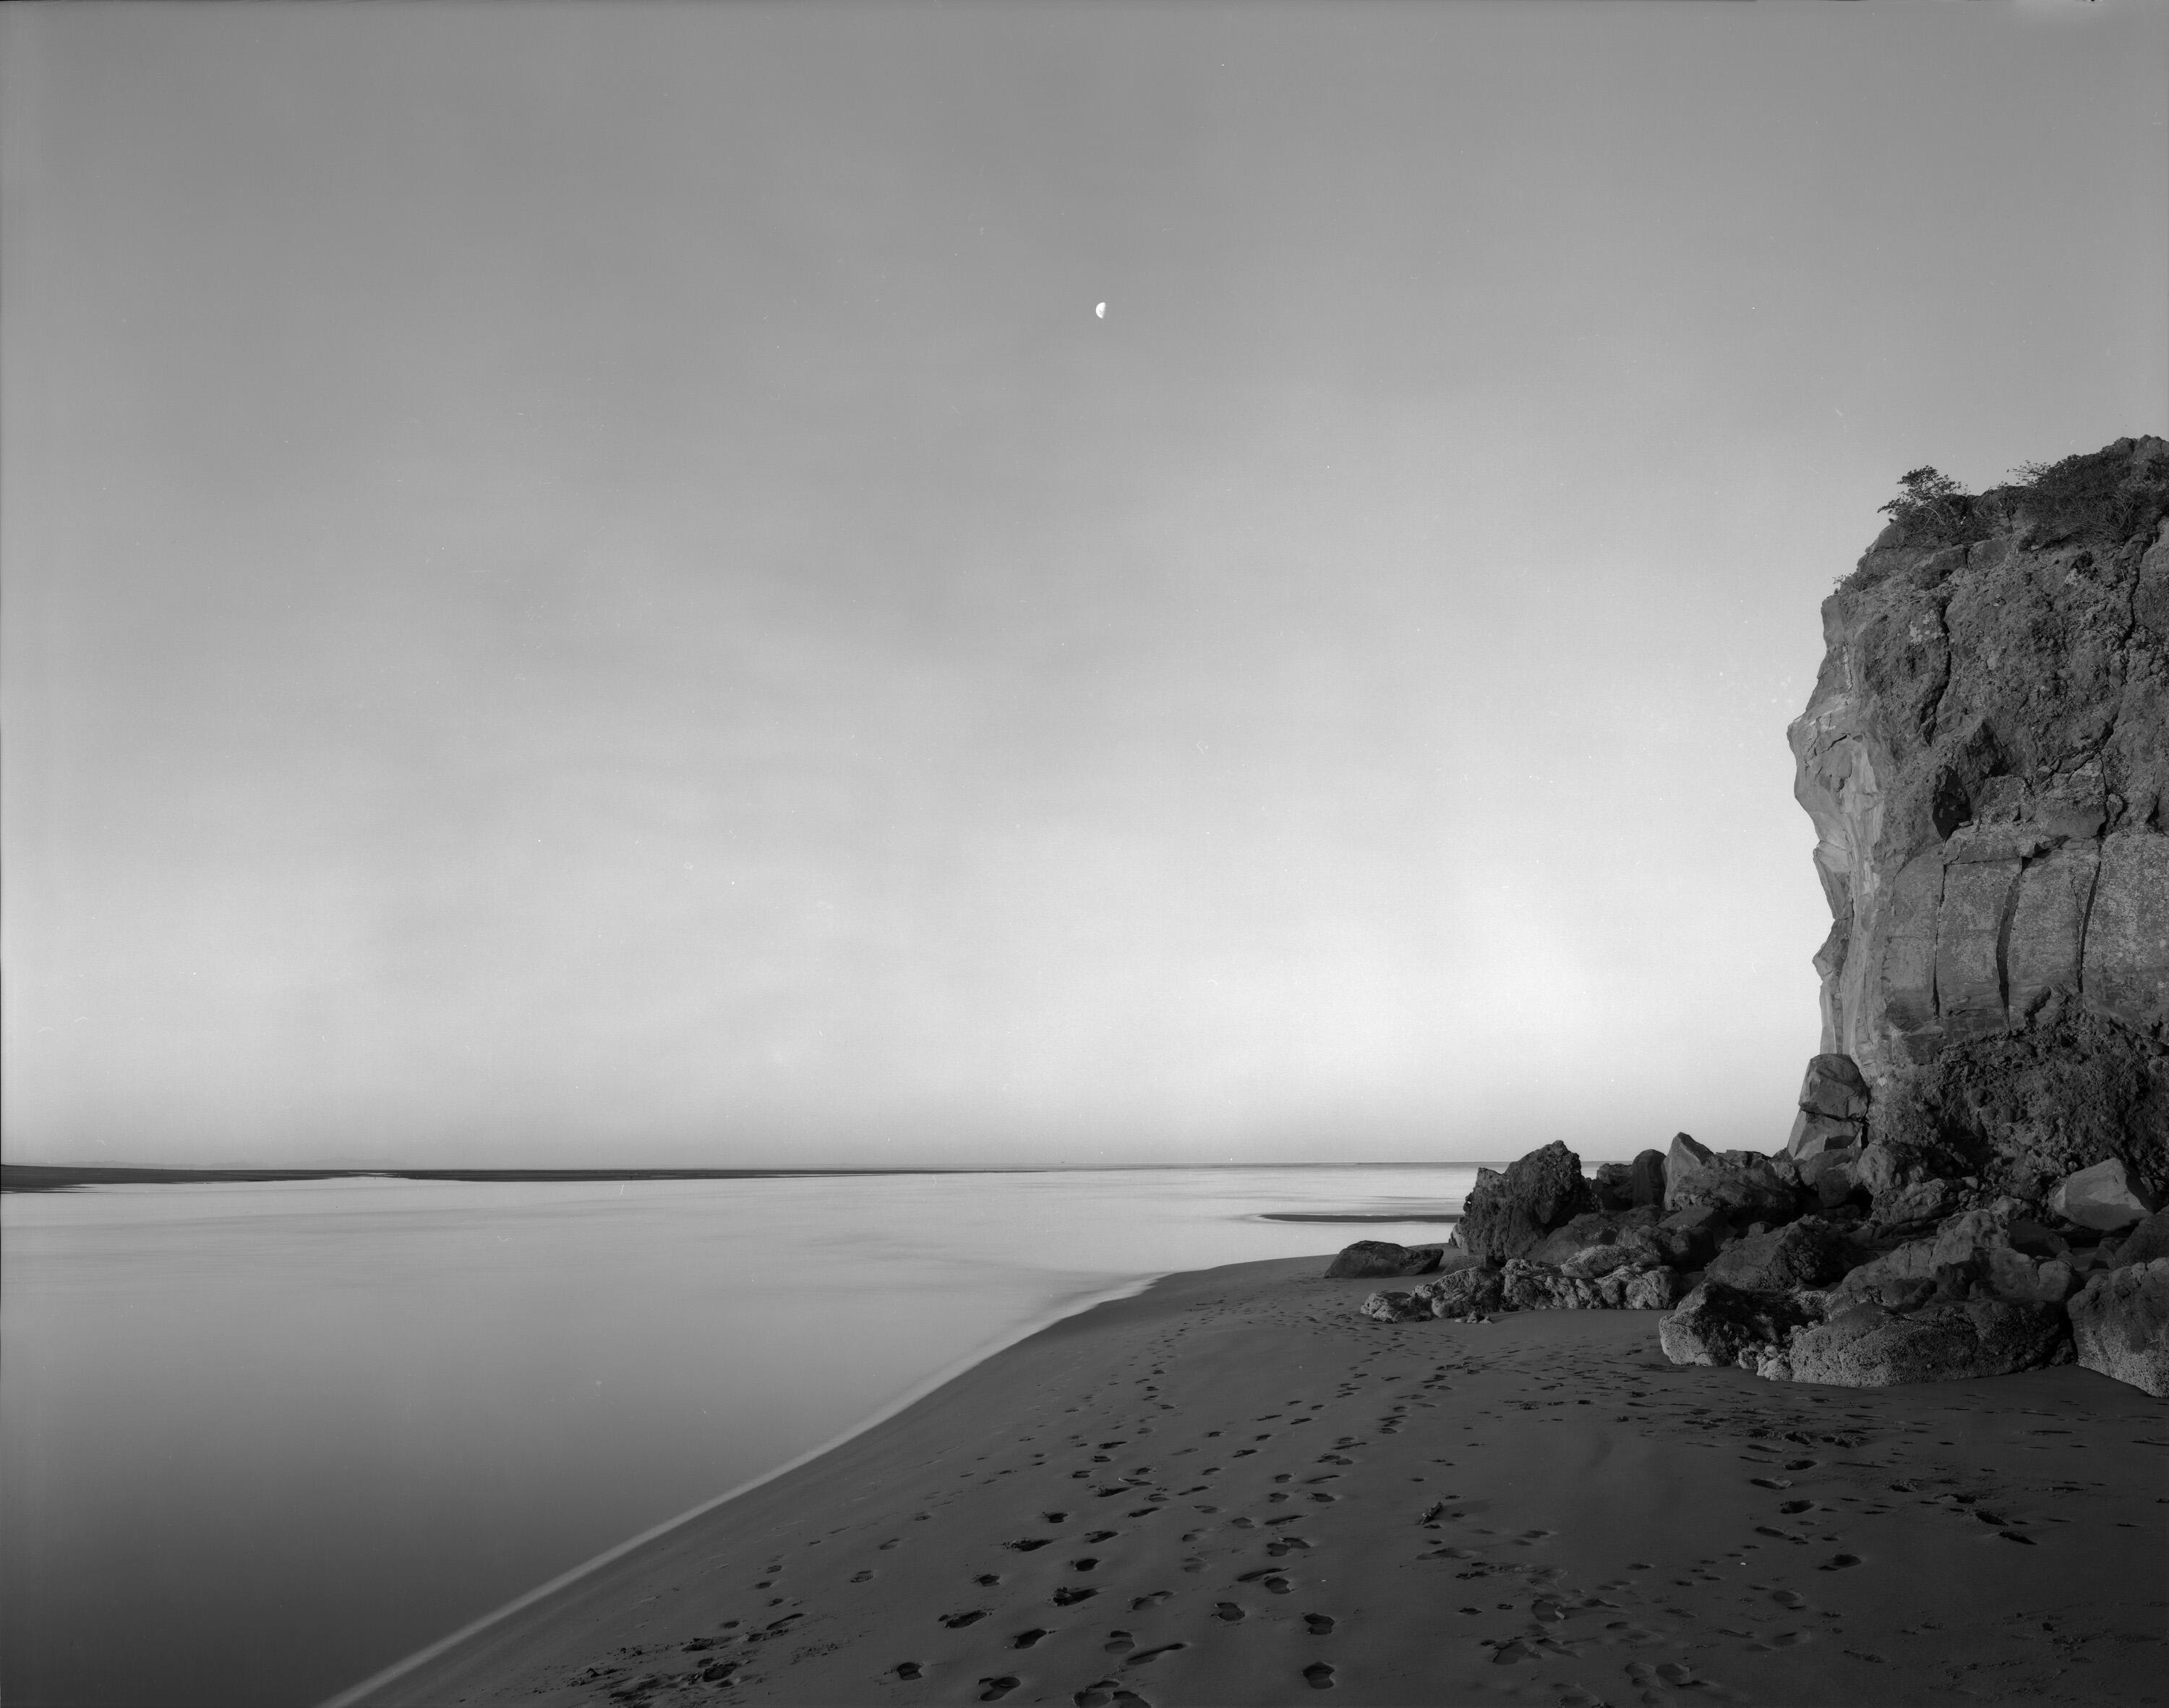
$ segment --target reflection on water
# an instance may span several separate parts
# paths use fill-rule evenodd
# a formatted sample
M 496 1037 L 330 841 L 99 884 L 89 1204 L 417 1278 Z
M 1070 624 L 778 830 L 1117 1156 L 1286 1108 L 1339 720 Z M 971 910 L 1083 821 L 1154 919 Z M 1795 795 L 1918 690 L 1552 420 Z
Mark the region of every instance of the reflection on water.
M 120 1703 L 237 1708 L 313 1702 L 624 1538 L 820 1444 L 941 1369 L 1121 1283 L 1171 1270 L 1331 1250 L 1355 1237 L 1437 1239 L 1436 1225 L 1335 1227 L 1258 1220 L 1274 1210 L 1436 1214 L 1458 1206 L 1474 1167 L 1426 1169 L 1248 1169 L 657 1182 L 494 1184 L 379 1181 L 115 1188 L 0 1198 L 0 1695 L 13 1707 Z

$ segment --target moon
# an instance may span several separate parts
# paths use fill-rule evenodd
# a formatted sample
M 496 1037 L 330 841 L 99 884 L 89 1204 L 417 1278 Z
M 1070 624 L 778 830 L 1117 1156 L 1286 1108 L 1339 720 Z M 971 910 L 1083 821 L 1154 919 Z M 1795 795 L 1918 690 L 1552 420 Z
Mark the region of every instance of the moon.
M 1106 309 L 1106 302 L 1101 302 L 1095 306 L 1095 317 L 1101 319 L 1105 318 Z

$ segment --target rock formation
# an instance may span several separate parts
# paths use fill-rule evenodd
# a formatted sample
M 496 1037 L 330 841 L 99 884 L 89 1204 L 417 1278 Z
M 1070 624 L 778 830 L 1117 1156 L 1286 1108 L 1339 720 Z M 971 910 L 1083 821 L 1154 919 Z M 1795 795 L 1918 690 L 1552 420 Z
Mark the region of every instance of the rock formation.
M 1802 1083 L 1789 1137 L 1776 1154 L 1711 1150 L 1687 1135 L 1584 1182 L 1578 1156 L 1558 1143 L 1479 1178 L 1455 1240 L 1462 1270 L 1409 1293 L 1373 1293 L 1363 1314 L 1394 1322 L 1521 1309 L 1667 1307 L 1660 1340 L 1675 1362 L 1740 1365 L 1768 1378 L 1853 1385 L 1999 1375 L 2068 1361 L 2162 1396 L 2169 1385 L 2169 441 L 2145 438 L 2033 472 L 2024 485 L 1905 509 L 1823 606 L 1827 654 L 1808 709 L 1789 732 L 1834 927 L 1819 953 L 1824 1035 Z
M 1799 1160 L 1860 1138 L 1930 1139 L 1953 1150 L 1990 1184 L 2030 1198 L 2073 1171 L 2116 1157 L 2154 1202 L 2169 1184 L 2169 441 L 2147 437 L 2065 462 L 2031 481 L 1892 522 L 1822 608 L 1826 654 L 1809 706 L 1788 734 L 1797 760 L 1796 793 L 1819 832 L 1815 860 L 1835 921 L 1818 955 L 1824 1033 L 1788 1149 Z

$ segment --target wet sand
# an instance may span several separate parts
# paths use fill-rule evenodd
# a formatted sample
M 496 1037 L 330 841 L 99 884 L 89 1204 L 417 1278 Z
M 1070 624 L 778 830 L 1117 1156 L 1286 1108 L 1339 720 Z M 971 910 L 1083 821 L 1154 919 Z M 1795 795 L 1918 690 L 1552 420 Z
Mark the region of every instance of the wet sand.
M 1484 1324 L 1372 1324 L 1355 1313 L 1373 1282 L 1319 1280 L 1324 1257 L 1244 1264 L 1170 1277 L 1138 1297 L 1099 1306 L 1023 1341 L 837 1449 L 665 1534 L 460 1641 L 360 1699 L 375 1708 L 457 1704 L 1064 1704 L 1083 1708 L 1267 1704 L 2108 1704 L 2168 1702 L 2169 1405 L 2081 1369 L 1868 1391 L 1786 1385 L 1664 1360 L 1653 1312 L 1524 1312 Z

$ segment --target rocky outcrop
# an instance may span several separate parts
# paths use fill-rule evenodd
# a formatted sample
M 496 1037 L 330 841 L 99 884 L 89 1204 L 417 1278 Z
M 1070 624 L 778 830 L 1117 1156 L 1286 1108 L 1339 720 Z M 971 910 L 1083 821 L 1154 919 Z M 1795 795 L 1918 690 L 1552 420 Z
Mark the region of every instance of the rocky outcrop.
M 1665 1191 L 1665 1155 L 1654 1150 L 1644 1150 L 1630 1163 L 1599 1164 L 1591 1178 L 1593 1194 L 1598 1209 L 1612 1213 L 1663 1205 Z
M 1752 1151 L 1739 1150 L 1714 1153 L 1683 1132 L 1676 1135 L 1665 1160 L 1665 1209 L 1672 1211 L 1702 1206 L 1719 1209 L 1741 1221 L 1787 1219 L 1799 1212 L 1800 1194 L 1797 1168 L 1787 1177 L 1773 1159 Z
M 2157 1397 L 2169 1396 L 2169 1257 L 2107 1271 L 2095 1276 L 2070 1303 L 2069 1313 L 2078 1363 L 2083 1367 L 2136 1386 Z
M 1678 1308 L 1659 1323 L 1660 1344 L 1667 1358 L 1675 1364 L 1757 1368 L 1763 1356 L 1782 1352 L 1793 1333 L 1816 1319 L 1815 1305 L 1784 1294 L 1756 1292 L 1706 1279 L 1687 1294 Z
M 2063 1310 L 2051 1304 L 1980 1299 L 1900 1313 L 1875 1304 L 1859 1304 L 1793 1335 L 1782 1360 L 1790 1369 L 1764 1373 L 1832 1385 L 1867 1386 L 2009 1374 L 2070 1359 L 2071 1340 Z
M 1738 1289 L 1760 1292 L 1785 1292 L 1823 1287 L 1842 1278 L 1858 1261 L 1858 1253 L 1842 1231 L 1820 1218 L 1811 1217 L 1734 1242 L 1708 1267 L 1707 1278 Z
M 1409 1248 L 1388 1241 L 1362 1241 L 1350 1245 L 1335 1256 L 1325 1273 L 1325 1278 L 1407 1277 L 1432 1273 L 1439 1269 L 1445 1247 L 1435 1245 Z
M 1455 1244 L 1479 1256 L 1501 1260 L 1526 1254 L 1549 1232 L 1595 1206 L 1591 1188 L 1582 1175 L 1579 1156 L 1561 1142 L 1554 1141 L 1512 1163 L 1504 1172 L 1480 1168 L 1454 1236 Z
M 2169 1186 L 2169 441 L 2128 439 L 2011 487 L 1894 522 L 1823 606 L 1826 657 L 1807 709 L 1791 729 L 1798 797 L 1819 832 L 1815 859 L 1835 921 L 1818 955 L 1824 1033 L 1788 1148 L 1797 1160 L 1862 1139 L 1929 1140 L 1948 1147 L 1990 1188 L 2033 1199 L 2063 1176 L 2114 1157 L 2154 1203 Z M 1858 1097 L 1841 1065 L 1857 1069 Z

